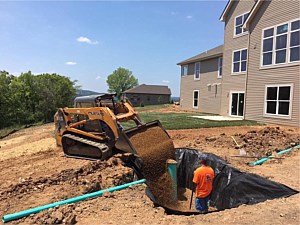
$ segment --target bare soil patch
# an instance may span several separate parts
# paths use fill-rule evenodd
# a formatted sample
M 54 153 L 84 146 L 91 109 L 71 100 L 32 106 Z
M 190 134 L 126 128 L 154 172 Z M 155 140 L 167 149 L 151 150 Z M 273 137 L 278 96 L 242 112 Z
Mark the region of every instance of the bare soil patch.
M 124 164 L 127 156 L 122 154 L 116 155 L 107 161 L 89 161 L 64 157 L 61 149 L 55 146 L 53 135 L 54 124 L 47 124 L 42 126 L 26 128 L 0 140 L 0 160 L 1 166 L 0 177 L 0 212 L 1 216 L 34 207 L 62 200 L 89 192 L 129 182 L 133 179 L 133 171 Z M 47 210 L 16 221 L 9 222 L 8 224 L 99 224 L 218 224 L 298 224 L 300 220 L 300 194 L 286 198 L 267 201 L 254 205 L 243 205 L 237 208 L 201 215 L 189 216 L 167 215 L 163 208 L 154 206 L 145 193 L 145 184 L 135 186 L 116 192 L 105 194 L 101 197 Z M 300 191 L 300 158 L 299 149 L 295 149 L 289 153 L 281 155 L 282 159 L 272 159 L 260 166 L 250 167 L 246 163 L 256 159 L 232 157 L 232 155 L 238 155 L 242 149 L 250 156 L 262 157 L 287 148 L 299 142 L 299 129 L 295 128 L 278 126 L 246 126 L 242 127 L 208 128 L 201 129 L 168 131 L 176 147 L 186 147 L 216 154 L 226 159 L 233 166 L 243 171 L 254 173 L 280 183 Z M 189 202 L 190 192 L 182 194 L 184 202 Z M 232 137 L 243 147 L 238 147 Z

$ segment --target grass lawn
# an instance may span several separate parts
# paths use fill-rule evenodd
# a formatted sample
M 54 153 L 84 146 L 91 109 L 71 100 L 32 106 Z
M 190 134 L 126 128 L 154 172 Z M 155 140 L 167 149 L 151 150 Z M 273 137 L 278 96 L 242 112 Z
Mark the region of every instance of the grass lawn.
M 0 138 L 2 138 L 6 136 L 11 133 L 16 132 L 16 131 L 21 129 L 24 128 L 25 128 L 25 126 L 17 125 L 15 126 L 9 127 L 1 129 L 0 130 Z
M 197 118 L 189 117 L 197 115 L 199 116 L 204 115 L 208 115 L 210 114 L 192 113 L 169 113 L 147 112 L 140 112 L 139 114 L 143 122 L 149 122 L 155 120 L 159 120 L 164 128 L 168 130 L 185 129 L 206 128 L 213 127 L 236 126 L 259 125 L 261 125 L 255 121 L 244 120 L 238 121 L 215 121 Z M 121 123 L 126 130 L 127 129 L 136 125 L 132 122 Z
M 139 112 L 143 112 L 148 110 L 152 110 L 164 108 L 167 108 L 173 105 L 171 104 L 163 104 L 159 105 L 147 105 L 143 107 L 134 107 L 135 110 Z

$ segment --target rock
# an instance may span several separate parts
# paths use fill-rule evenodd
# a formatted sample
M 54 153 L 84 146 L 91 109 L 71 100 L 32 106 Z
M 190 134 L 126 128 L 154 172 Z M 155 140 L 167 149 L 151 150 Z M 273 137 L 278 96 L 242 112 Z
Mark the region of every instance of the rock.
M 210 141 L 211 142 L 216 140 L 217 138 L 213 136 L 214 137 L 208 137 L 207 136 L 206 141 Z
M 75 211 L 81 213 L 83 211 L 81 207 L 77 207 L 76 206 Z
M 102 197 L 109 198 L 111 197 L 111 193 L 109 192 L 104 192 L 102 195 Z
M 105 206 L 101 209 L 104 211 L 110 211 L 112 209 L 110 207 L 106 206 Z
M 55 211 L 57 212 L 52 213 L 51 217 L 53 218 L 54 223 L 61 223 L 63 219 L 63 215 L 62 212 L 59 211 Z
M 64 219 L 64 223 L 67 224 L 76 224 L 77 220 L 76 222 L 76 215 L 72 214 L 70 214 Z
M 82 189 L 82 193 L 84 194 L 89 193 L 100 190 L 101 189 L 100 184 L 100 182 L 99 181 L 95 181 L 91 183 L 87 183 Z

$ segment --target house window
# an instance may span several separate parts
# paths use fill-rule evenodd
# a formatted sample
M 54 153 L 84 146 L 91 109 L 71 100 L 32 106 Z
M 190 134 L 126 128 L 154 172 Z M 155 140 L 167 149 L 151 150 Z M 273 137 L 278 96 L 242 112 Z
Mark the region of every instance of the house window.
M 300 54 L 300 40 L 299 42 L 300 36 L 300 20 L 296 20 L 291 22 L 291 26 L 290 43 L 290 53 L 289 60 L 290 62 L 299 61 L 300 59 L 299 52 Z
M 276 115 L 289 116 L 290 114 L 292 90 L 292 85 L 276 85 L 272 86 L 268 85 L 266 86 L 265 103 L 265 114 L 270 115 Z
M 233 53 L 233 57 L 232 72 L 234 73 L 238 73 L 245 72 L 247 67 L 247 49 L 241 49 L 243 50 L 234 51 Z
M 195 63 L 195 71 L 194 78 L 195 80 L 199 80 L 200 78 L 200 62 L 196 62 L 198 63 Z
M 221 56 L 218 60 L 218 78 L 221 78 L 222 76 L 222 71 L 223 63 L 223 59 Z
M 186 65 L 182 66 L 182 68 L 181 75 L 184 76 L 188 75 L 188 65 Z
M 299 42 L 300 36 L 300 20 L 295 20 L 290 22 L 289 22 L 272 27 L 263 30 L 262 49 L 262 66 L 281 64 L 284 64 L 288 62 L 294 62 L 300 60 L 300 40 Z
M 247 32 L 242 30 L 244 29 L 242 27 L 249 14 L 249 12 L 246 13 L 239 16 L 235 17 L 235 27 L 234 36 L 237 36 L 245 33 Z
M 194 90 L 193 93 L 193 108 L 198 108 L 199 95 L 199 91 L 198 90 Z

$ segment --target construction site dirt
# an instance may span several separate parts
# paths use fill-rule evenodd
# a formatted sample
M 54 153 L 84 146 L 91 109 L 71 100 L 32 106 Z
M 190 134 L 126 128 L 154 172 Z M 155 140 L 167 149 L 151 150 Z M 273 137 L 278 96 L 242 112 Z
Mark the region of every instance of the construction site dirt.
M 73 197 L 94 191 L 111 187 L 133 181 L 134 171 L 125 164 L 127 154 L 118 154 L 106 161 L 93 161 L 70 158 L 65 157 L 61 149 L 56 146 L 53 134 L 53 123 L 21 130 L 0 140 L 0 160 L 1 166 L 0 175 L 1 179 L 0 186 L 0 212 L 1 216 Z M 153 203 L 145 193 L 146 185 L 142 184 L 111 193 L 105 193 L 100 197 L 49 209 L 8 223 L 9 224 L 137 224 L 252 224 L 298 224 L 300 220 L 300 195 L 296 194 L 290 197 L 271 200 L 253 205 L 243 205 L 239 207 L 202 215 L 181 216 L 177 215 L 167 215 L 162 207 L 155 207 Z M 246 172 L 254 173 L 274 181 L 279 182 L 300 191 L 300 160 L 299 148 L 269 160 L 262 165 L 251 167 L 246 164 L 257 159 L 253 158 L 241 157 L 232 157 L 240 154 L 242 149 L 247 155 L 259 158 L 268 155 L 275 155 L 279 151 L 290 147 L 299 142 L 299 128 L 276 126 L 245 126 L 241 127 L 209 128 L 187 130 L 167 130 L 173 141 L 175 147 L 185 147 L 213 153 L 225 159 L 234 167 Z M 189 204 L 191 192 L 184 192 L 181 198 Z M 165 179 L 163 173 L 160 179 Z M 151 165 L 156 169 L 156 165 Z

